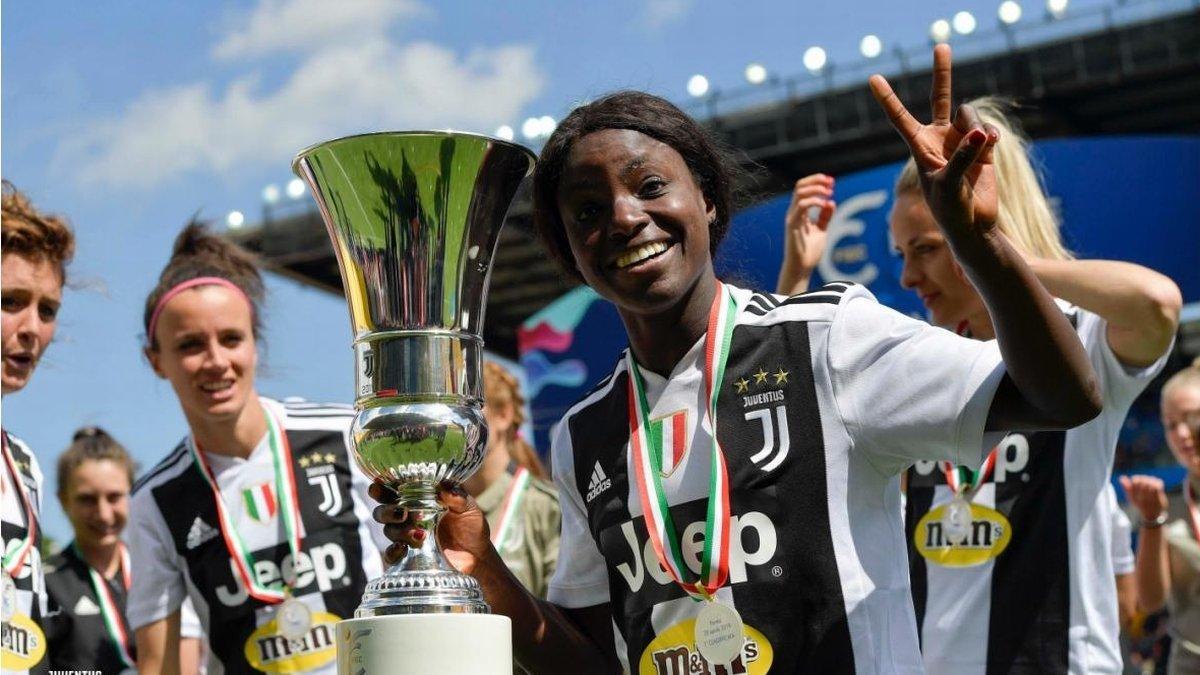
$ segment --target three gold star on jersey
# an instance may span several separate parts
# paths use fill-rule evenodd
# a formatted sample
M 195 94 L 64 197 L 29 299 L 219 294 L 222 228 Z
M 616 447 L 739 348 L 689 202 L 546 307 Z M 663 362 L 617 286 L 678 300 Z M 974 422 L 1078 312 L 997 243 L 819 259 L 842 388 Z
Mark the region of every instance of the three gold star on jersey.
M 297 460 L 301 467 L 306 468 L 310 466 L 314 466 L 323 462 L 329 464 L 333 464 L 336 460 L 336 456 L 332 453 L 321 453 L 313 450 L 311 453 L 302 456 Z
M 761 365 L 757 372 L 751 373 L 753 380 L 743 377 L 737 380 L 732 383 L 738 393 L 747 393 L 752 383 L 754 386 L 771 386 L 772 383 L 768 382 L 769 377 L 773 379 L 773 385 L 779 385 L 786 384 L 788 380 L 789 371 L 784 371 L 781 366 L 775 373 L 767 372 Z

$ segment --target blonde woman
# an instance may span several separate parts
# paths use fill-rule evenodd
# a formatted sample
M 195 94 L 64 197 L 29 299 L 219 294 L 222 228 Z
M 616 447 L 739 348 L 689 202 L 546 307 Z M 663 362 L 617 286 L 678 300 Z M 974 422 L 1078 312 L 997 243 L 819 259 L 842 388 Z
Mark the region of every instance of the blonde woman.
M 1142 517 L 1135 575 L 1139 610 L 1148 613 L 1158 612 L 1165 605 L 1169 608 L 1172 644 L 1168 665 L 1171 675 L 1200 672 L 1200 510 L 1197 506 L 1197 496 L 1200 492 L 1200 358 L 1190 366 L 1175 374 L 1163 387 L 1161 403 L 1162 420 L 1168 445 L 1176 459 L 1187 471 L 1183 487 L 1185 508 L 1164 528 L 1169 519 L 1168 504 L 1161 479 L 1150 476 L 1121 477 L 1122 486 Z
M 1126 262 L 1075 259 L 1063 243 L 1058 223 L 1019 131 L 998 100 L 983 99 L 970 102 L 982 122 L 1000 130 L 1000 140 L 992 150 L 998 205 L 997 226 L 1068 316 L 1099 377 L 1105 407 L 1100 417 L 1068 431 L 1006 434 L 979 466 L 955 467 L 947 463 L 919 462 L 907 472 L 906 527 L 910 551 L 912 591 L 925 666 L 929 673 L 1118 673 L 1122 666 L 1118 640 L 1118 605 L 1112 555 L 1113 500 L 1105 498 L 1117 435 L 1131 403 L 1163 366 L 1177 326 L 1182 296 L 1173 282 L 1157 272 Z M 985 301 L 954 254 L 922 196 L 921 176 L 910 160 L 897 181 L 889 225 L 895 248 L 904 261 L 901 284 L 919 294 L 932 323 L 980 341 L 996 339 L 998 332 Z M 793 259 L 816 260 L 832 209 L 832 181 L 818 175 L 798 182 L 788 224 Z M 781 274 L 780 291 L 801 291 L 811 267 L 794 266 L 792 275 Z M 808 218 L 810 209 L 821 214 L 815 222 Z

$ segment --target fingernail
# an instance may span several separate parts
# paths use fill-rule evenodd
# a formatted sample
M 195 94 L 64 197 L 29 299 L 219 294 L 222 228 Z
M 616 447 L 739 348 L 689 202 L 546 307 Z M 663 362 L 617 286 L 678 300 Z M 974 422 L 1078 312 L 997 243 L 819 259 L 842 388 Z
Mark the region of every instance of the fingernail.
M 426 537 L 426 532 L 422 530 L 417 530 L 413 535 L 416 540 L 422 543 Z

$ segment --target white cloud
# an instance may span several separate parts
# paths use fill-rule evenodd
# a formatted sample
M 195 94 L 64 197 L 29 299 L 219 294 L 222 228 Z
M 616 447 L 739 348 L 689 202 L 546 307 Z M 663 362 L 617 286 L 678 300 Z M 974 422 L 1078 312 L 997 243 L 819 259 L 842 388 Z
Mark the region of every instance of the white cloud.
M 332 46 L 348 45 L 379 38 L 395 20 L 426 14 L 426 8 L 414 0 L 263 0 L 250 14 L 237 20 L 241 27 L 231 27 L 230 33 L 212 49 L 213 56 L 222 60 L 259 57 L 280 52 L 308 52 Z
M 222 88 L 204 81 L 147 91 L 131 103 L 119 118 L 96 122 L 61 144 L 54 160 L 86 185 L 146 189 L 185 174 L 231 174 L 239 168 L 286 167 L 296 151 L 321 140 L 364 131 L 411 128 L 456 128 L 489 133 L 501 124 L 513 124 L 525 106 L 541 92 L 545 82 L 531 45 L 510 45 L 458 53 L 443 45 L 426 42 L 399 44 L 382 35 L 350 44 L 328 45 L 304 56 L 278 86 L 267 87 L 255 73 L 247 73 Z
M 656 31 L 681 19 L 689 13 L 694 4 L 694 0 L 646 0 L 643 4 L 643 10 L 641 14 L 641 22 L 644 27 L 652 31 Z

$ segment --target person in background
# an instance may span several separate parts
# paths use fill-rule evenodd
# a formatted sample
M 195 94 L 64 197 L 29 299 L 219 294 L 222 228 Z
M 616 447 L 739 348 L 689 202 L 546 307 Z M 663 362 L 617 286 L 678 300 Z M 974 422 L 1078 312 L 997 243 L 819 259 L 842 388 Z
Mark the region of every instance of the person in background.
M 73 529 L 74 539 L 47 563 L 46 582 L 51 604 L 59 609 L 48 622 L 49 662 L 53 670 L 99 670 L 105 673 L 126 673 L 136 671 L 136 650 L 125 614 L 125 606 L 133 572 L 130 566 L 128 552 L 121 538 L 128 516 L 128 498 L 134 475 L 133 463 L 125 449 L 100 427 L 84 427 L 75 432 L 71 446 L 57 459 L 58 499 Z
M 912 587 L 925 667 L 928 673 L 1008 672 L 1024 669 L 1050 673 L 1118 673 L 1123 666 L 1119 644 L 1119 607 L 1112 546 L 1116 502 L 1108 493 L 1117 436 L 1134 399 L 1162 368 L 1175 335 L 1182 299 L 1173 281 L 1145 267 L 1123 262 L 1075 259 L 1062 243 L 1058 223 L 1029 157 L 1026 140 L 995 98 L 969 102 L 981 121 L 1000 130 L 1000 140 L 990 152 L 999 196 L 997 226 L 1068 316 L 1098 375 L 1105 403 L 1101 416 L 1066 432 L 1014 432 L 1003 437 L 981 463 L 963 467 L 919 461 L 906 475 L 906 526 L 910 547 Z M 904 263 L 900 283 L 918 294 L 934 324 L 976 340 L 993 340 L 998 334 L 986 302 L 948 244 L 922 194 L 922 175 L 911 160 L 900 172 L 889 222 L 892 240 Z M 833 207 L 832 180 L 817 174 L 798 181 L 788 225 L 794 256 L 815 265 Z M 789 278 L 781 274 L 781 289 L 805 285 L 806 269 L 798 268 Z M 951 509 L 963 513 L 960 533 L 949 533 Z M 980 527 L 1006 532 L 1005 542 L 986 540 Z M 817 245 L 797 246 L 796 239 Z
M 520 430 L 524 421 L 524 402 L 517 379 L 502 366 L 492 360 L 484 363 L 484 413 L 488 427 L 487 451 L 480 469 L 463 484 L 486 515 L 493 544 L 512 573 L 536 596 L 544 598 L 557 560 L 561 518 L 556 490 L 548 481 L 549 475 L 532 446 L 521 437 Z
M 383 573 L 379 551 L 386 541 L 365 504 L 367 480 L 353 463 L 349 434 L 353 411 L 349 406 L 276 401 L 259 395 L 255 383 L 262 323 L 263 282 L 255 261 L 245 252 L 193 222 L 178 236 L 171 257 L 144 306 L 145 354 L 156 374 L 170 383 L 189 427 L 186 438 L 134 486 L 128 539 L 135 574 L 128 604 L 129 623 L 135 631 L 140 673 L 177 673 L 181 603 L 190 595 L 207 634 L 211 658 L 226 673 L 265 671 L 332 674 L 336 669 L 333 624 L 354 614 L 368 580 Z M 303 647 L 281 650 L 280 644 Z
M 55 333 L 68 264 L 74 255 L 75 237 L 63 218 L 41 212 L 7 180 L 2 181 L 2 249 L 0 292 L 2 315 L 2 393 L 5 398 L 27 386 Z M 0 430 L 3 465 L 0 469 L 0 536 L 3 545 L 0 575 L 0 619 L 3 623 L 4 640 L 0 652 L 4 673 L 45 672 L 48 668 L 43 620 L 48 610 L 40 548 L 42 535 L 39 519 L 42 502 L 42 472 L 34 452 L 25 443 L 6 430 Z
M 1156 477 L 1143 475 L 1121 476 L 1120 481 L 1130 501 L 1142 515 L 1135 571 L 1138 607 L 1144 613 L 1151 614 L 1166 606 L 1170 615 L 1169 631 L 1172 641 L 1168 665 L 1171 675 L 1200 672 L 1200 508 L 1197 503 L 1200 492 L 1200 358 L 1192 365 L 1173 375 L 1165 384 L 1161 393 L 1161 415 L 1168 445 L 1175 458 L 1186 471 L 1182 488 L 1184 499 L 1182 513 L 1170 514 L 1162 480 Z

